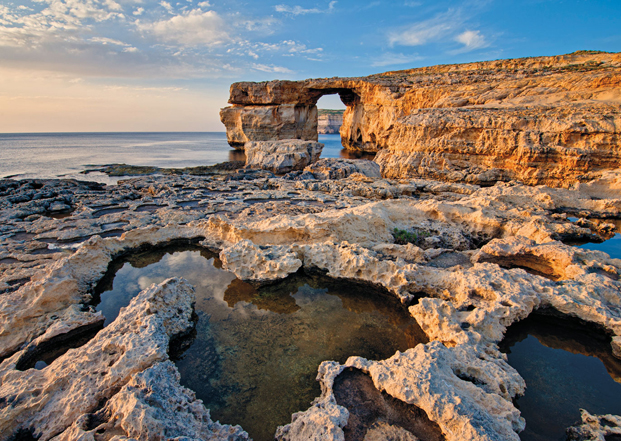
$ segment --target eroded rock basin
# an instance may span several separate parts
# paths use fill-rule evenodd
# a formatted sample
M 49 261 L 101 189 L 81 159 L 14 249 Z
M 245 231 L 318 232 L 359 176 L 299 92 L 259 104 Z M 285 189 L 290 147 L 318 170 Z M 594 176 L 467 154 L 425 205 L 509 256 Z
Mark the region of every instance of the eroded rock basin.
M 510 327 L 500 348 L 507 353 L 509 364 L 516 368 L 526 382 L 526 393 L 515 401 L 526 421 L 526 429 L 519 435 L 522 441 L 564 440 L 566 428 L 580 420 L 580 408 L 594 414 L 619 414 L 621 410 L 621 361 L 612 355 L 609 338 L 601 330 L 567 317 L 561 317 L 555 311 L 546 310 L 535 313 Z
M 379 361 L 427 340 L 416 322 L 396 299 L 370 286 L 340 281 L 317 274 L 298 273 L 274 284 L 257 289 L 223 270 L 216 255 L 198 247 L 185 246 L 167 248 L 131 255 L 113 263 L 97 290 L 101 299 L 97 309 L 103 311 L 107 322 L 115 318 L 120 308 L 128 304 L 132 297 L 153 283 L 158 283 L 172 276 L 186 278 L 195 288 L 198 319 L 194 341 L 176 362 L 183 385 L 192 389 L 211 411 L 212 418 L 226 424 L 240 424 L 254 440 L 272 440 L 277 426 L 289 423 L 293 412 L 304 410 L 321 391 L 315 379 L 319 364 L 326 359 L 344 363 L 352 354 Z

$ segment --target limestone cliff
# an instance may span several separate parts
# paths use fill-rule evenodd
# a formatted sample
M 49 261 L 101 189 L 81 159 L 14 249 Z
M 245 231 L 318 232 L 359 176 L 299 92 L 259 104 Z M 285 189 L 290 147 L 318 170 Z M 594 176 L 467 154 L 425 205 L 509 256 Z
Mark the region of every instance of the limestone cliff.
M 340 132 L 344 146 L 349 149 L 375 152 L 384 176 L 389 178 L 420 177 L 485 184 L 503 180 L 519 180 L 525 183 L 565 186 L 597 177 L 601 171 L 621 167 L 621 54 L 581 51 L 574 54 L 437 66 L 391 72 L 360 78 L 311 79 L 303 81 L 242 82 L 233 84 L 230 91 L 230 106 L 221 110 L 221 120 L 226 125 L 229 144 L 240 149 L 247 141 L 294 139 L 317 140 L 317 101 L 322 95 L 339 94 L 346 107 Z
M 343 122 L 343 110 L 319 109 L 318 112 L 318 134 L 338 134 Z

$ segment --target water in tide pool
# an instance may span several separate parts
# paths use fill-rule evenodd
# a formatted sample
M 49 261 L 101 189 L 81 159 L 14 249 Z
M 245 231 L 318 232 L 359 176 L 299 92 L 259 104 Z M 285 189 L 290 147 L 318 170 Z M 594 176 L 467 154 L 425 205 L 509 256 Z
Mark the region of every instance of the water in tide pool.
M 621 414 L 621 361 L 613 356 L 609 337 L 577 322 L 541 314 L 533 314 L 528 318 L 510 327 L 501 345 L 501 350 L 507 353 L 509 364 L 515 368 L 526 381 L 526 393 L 515 401 L 526 422 L 526 428 L 520 435 L 521 441 L 548 441 L 565 440 L 565 429 L 580 421 L 580 407 L 593 414 Z
M 578 246 L 585 249 L 601 251 L 609 254 L 611 258 L 621 259 L 621 220 L 617 219 L 603 219 L 598 221 L 600 222 L 611 223 L 615 225 L 615 233 L 613 237 L 601 243 L 590 242 L 577 245 Z M 578 218 L 572 217 L 567 218 L 574 222 L 578 220 Z
M 80 174 L 83 170 L 107 164 L 122 163 L 133 165 L 179 168 L 207 165 L 233 160 L 245 160 L 244 155 L 230 148 L 224 132 L 184 133 L 45 133 L 23 134 L 0 134 L 0 178 L 11 177 L 16 179 L 35 178 L 56 178 L 61 177 L 95 181 L 109 184 L 117 181 L 119 177 L 111 177 L 99 172 Z M 339 135 L 320 135 L 320 141 L 326 144 L 321 157 L 348 157 L 353 154 L 343 151 Z
M 96 309 L 103 311 L 108 323 L 115 318 L 121 307 L 127 305 L 140 290 L 174 276 L 186 278 L 195 288 L 198 319 L 195 340 L 176 362 L 183 385 L 193 390 L 211 411 L 212 419 L 229 424 L 240 424 L 255 441 L 272 440 L 277 426 L 291 422 L 291 414 L 308 408 L 312 400 L 321 394 L 316 379 L 318 365 L 325 360 L 346 361 L 349 356 L 357 355 L 372 359 L 383 359 L 427 340 L 415 321 L 397 300 L 367 287 L 341 282 L 322 276 L 295 275 L 267 287 L 256 290 L 221 268 L 221 264 L 216 255 L 189 246 L 164 249 L 132 255 L 112 264 L 107 274 L 96 289 L 101 301 Z

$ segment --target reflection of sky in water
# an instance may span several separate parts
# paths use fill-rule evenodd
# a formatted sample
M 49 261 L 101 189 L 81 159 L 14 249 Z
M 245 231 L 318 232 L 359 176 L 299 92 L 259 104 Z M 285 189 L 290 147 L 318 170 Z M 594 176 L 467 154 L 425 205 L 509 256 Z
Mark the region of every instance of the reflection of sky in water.
M 180 371 L 182 384 L 192 389 L 211 411 L 212 417 L 224 423 L 241 424 L 255 440 L 272 439 L 276 426 L 290 422 L 291 414 L 305 409 L 320 392 L 316 378 L 318 365 L 324 360 L 337 360 L 343 363 L 349 356 L 358 355 L 372 359 L 388 358 L 398 350 L 405 350 L 425 340 L 421 330 L 397 299 L 382 297 L 359 287 L 353 288 L 322 278 L 292 277 L 258 290 L 216 267 L 220 263 L 195 251 L 184 251 L 171 254 L 155 253 L 141 255 L 122 266 L 114 278 L 112 291 L 102 292 L 99 308 L 109 320 L 142 288 L 174 276 L 186 278 L 195 288 L 198 319 L 196 337 L 191 346 L 176 363 Z
M 614 237 L 608 240 L 601 243 L 588 243 L 579 246 L 585 249 L 601 251 L 609 254 L 611 258 L 621 259 L 621 234 L 616 233 Z
M 135 268 L 129 263 L 125 263 L 117 273 L 114 279 L 113 290 L 102 294 L 100 303 L 96 309 L 102 311 L 106 319 L 106 325 L 116 318 L 120 308 L 128 305 L 131 299 L 141 291 L 156 283 L 160 283 L 168 278 L 182 275 L 197 291 L 201 290 L 216 301 L 226 305 L 223 299 L 226 288 L 235 277 L 231 273 L 215 268 L 213 264 L 213 258 L 208 260 L 198 252 L 186 252 L 164 254 L 160 261 L 142 268 Z
M 588 243 L 577 245 L 581 248 L 591 250 L 601 251 L 609 254 L 611 258 L 616 258 L 621 259 L 621 220 L 615 219 L 589 219 L 599 223 L 609 223 L 615 225 L 615 233 L 612 238 L 601 243 L 588 242 Z M 574 217 L 566 218 L 572 222 L 577 222 L 580 218 Z
M 535 441 L 564 439 L 565 429 L 581 420 L 579 409 L 583 408 L 594 414 L 621 414 L 621 384 L 614 381 L 610 373 L 621 374 L 621 361 L 612 356 L 609 343 L 596 340 L 589 340 L 588 333 L 556 326 L 552 324 L 541 324 L 535 321 L 523 326 L 519 340 L 509 346 L 508 363 L 515 368 L 525 380 L 527 388 L 525 394 L 517 399 L 517 405 L 526 421 L 526 430 L 520 434 L 521 441 Z M 607 366 L 598 358 L 593 355 L 607 359 Z

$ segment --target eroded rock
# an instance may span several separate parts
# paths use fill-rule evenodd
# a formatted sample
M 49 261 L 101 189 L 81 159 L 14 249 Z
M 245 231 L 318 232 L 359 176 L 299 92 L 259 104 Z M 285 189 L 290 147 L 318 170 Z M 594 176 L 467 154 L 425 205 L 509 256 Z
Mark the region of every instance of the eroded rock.
M 354 78 L 311 79 L 303 81 L 274 81 L 259 83 L 236 83 L 231 86 L 230 107 L 221 110 L 221 118 L 226 127 L 229 143 L 237 148 L 247 141 L 291 139 L 317 140 L 316 102 L 322 95 L 338 93 L 346 106 L 340 131 L 344 146 L 351 150 L 379 152 L 375 160 L 381 165 L 383 177 L 394 178 L 415 177 L 489 185 L 499 181 L 519 180 L 525 183 L 565 187 L 590 180 L 621 165 L 620 110 L 621 54 L 577 52 L 572 54 L 427 67 Z
M 296 170 L 301 170 L 318 160 L 324 145 L 320 143 L 311 141 L 304 141 L 291 139 L 282 141 L 263 141 L 249 142 L 244 145 L 244 149 L 246 154 L 246 166 L 250 168 L 259 168 L 267 170 L 277 174 L 284 174 Z

